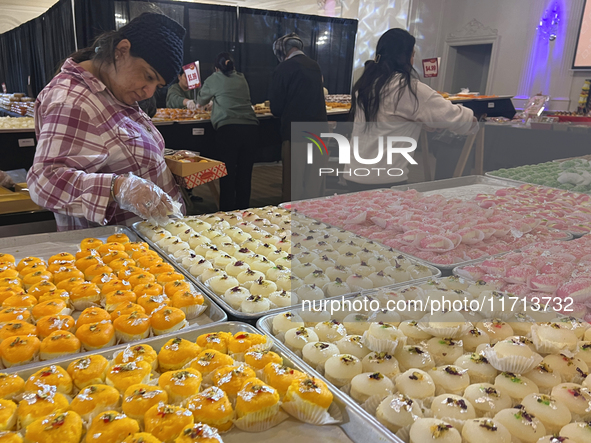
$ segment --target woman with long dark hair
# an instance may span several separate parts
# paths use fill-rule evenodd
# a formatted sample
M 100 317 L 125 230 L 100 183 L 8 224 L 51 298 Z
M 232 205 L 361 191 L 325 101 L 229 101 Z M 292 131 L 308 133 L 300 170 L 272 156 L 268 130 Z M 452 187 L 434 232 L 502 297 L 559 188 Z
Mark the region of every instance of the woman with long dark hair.
M 211 121 L 216 133 L 216 152 L 215 159 L 225 162 L 228 174 L 220 179 L 220 210 L 225 211 L 248 208 L 250 204 L 251 182 L 255 149 L 258 138 L 258 121 L 251 104 L 249 86 L 243 75 L 235 70 L 234 63 L 229 54 L 224 52 L 217 55 L 214 65 L 215 72 L 205 80 L 197 98 L 197 103 L 202 106 L 212 101 Z
M 452 104 L 428 86 L 420 82 L 416 71 L 413 67 L 415 38 L 405 30 L 398 28 L 389 30 L 380 37 L 377 45 L 375 59 L 367 63 L 362 75 L 353 87 L 351 116 L 354 122 L 352 137 L 358 137 L 358 156 L 351 155 L 351 174 L 345 176 L 350 190 L 360 190 L 390 186 L 406 182 L 408 174 L 408 162 L 401 154 L 391 155 L 391 163 L 386 152 L 388 136 L 405 136 L 418 141 L 422 125 L 437 129 L 448 129 L 460 134 L 465 134 L 471 130 L 475 121 L 472 110 L 464 107 Z M 369 165 L 358 160 L 368 160 L 380 157 L 380 151 L 382 154 L 380 163 Z M 377 168 L 366 174 L 364 169 Z M 383 144 L 380 149 L 380 137 L 383 137 Z

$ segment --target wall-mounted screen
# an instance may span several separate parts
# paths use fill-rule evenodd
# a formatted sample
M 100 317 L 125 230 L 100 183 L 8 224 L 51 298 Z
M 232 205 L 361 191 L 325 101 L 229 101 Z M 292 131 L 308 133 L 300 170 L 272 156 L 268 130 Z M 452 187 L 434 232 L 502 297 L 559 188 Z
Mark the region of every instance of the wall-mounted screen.
M 585 1 L 585 3 L 581 20 L 573 64 L 573 69 L 591 70 L 591 1 Z

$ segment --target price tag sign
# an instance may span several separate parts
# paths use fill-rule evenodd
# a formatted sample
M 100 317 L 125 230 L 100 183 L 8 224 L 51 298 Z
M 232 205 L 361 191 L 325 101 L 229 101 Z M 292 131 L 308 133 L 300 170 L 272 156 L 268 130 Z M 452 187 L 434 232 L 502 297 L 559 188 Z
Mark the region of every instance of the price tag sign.
M 190 63 L 182 67 L 185 73 L 187 78 L 188 88 L 191 90 L 197 88 L 201 86 L 199 66 L 199 61 L 195 61 L 197 62 Z
M 423 67 L 424 75 L 425 78 L 438 77 L 439 62 L 438 58 L 430 58 L 428 59 L 423 59 L 422 62 Z

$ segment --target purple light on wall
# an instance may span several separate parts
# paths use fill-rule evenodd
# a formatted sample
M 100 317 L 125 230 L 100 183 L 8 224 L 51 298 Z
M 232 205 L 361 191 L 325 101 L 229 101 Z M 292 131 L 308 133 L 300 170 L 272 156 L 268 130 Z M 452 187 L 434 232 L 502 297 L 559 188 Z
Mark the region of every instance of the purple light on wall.
M 557 38 L 558 34 L 558 29 L 561 17 L 560 8 L 559 2 L 556 1 L 551 4 L 549 8 L 545 10 L 543 17 L 541 18 L 537 29 L 542 37 L 552 42 Z

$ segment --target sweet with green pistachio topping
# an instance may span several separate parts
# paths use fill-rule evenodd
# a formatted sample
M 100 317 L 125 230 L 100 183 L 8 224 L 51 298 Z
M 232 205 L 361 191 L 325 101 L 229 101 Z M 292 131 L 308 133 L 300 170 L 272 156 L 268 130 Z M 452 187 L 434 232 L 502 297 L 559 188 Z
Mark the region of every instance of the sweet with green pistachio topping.
M 423 379 L 423 375 L 421 373 L 417 372 L 413 372 L 411 373 L 413 374 L 409 375 L 409 379 L 414 380 L 421 380 Z
M 433 438 L 439 438 L 443 436 L 446 432 L 453 428 L 450 424 L 441 423 L 431 427 L 431 431 L 433 436 Z
M 489 431 L 494 432 L 496 432 L 498 429 L 494 422 L 491 420 L 483 420 L 479 425 L 479 426 L 484 428 Z

